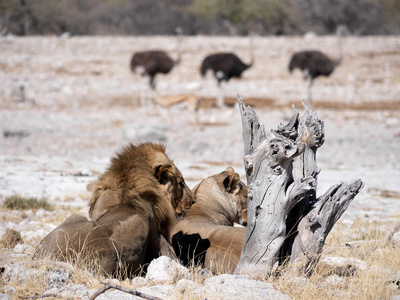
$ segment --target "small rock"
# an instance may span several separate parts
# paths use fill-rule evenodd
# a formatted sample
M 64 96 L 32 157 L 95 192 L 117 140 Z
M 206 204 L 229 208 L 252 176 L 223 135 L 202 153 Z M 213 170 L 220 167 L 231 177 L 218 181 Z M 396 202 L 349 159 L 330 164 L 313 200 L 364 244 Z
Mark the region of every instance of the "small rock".
M 123 300 L 144 299 L 126 293 L 119 290 L 110 290 L 103 293 L 101 294 L 96 297 L 96 300 Z M 88 291 L 89 296 L 90 295 L 93 295 L 97 290 L 92 290 Z
M 317 274 L 324 275 L 328 275 L 335 274 L 339 276 L 349 276 L 353 274 L 358 271 L 367 270 L 367 265 L 365 262 L 355 258 L 333 257 L 326 257 L 322 259 L 317 265 L 315 270 Z
M 19 254 L 28 253 L 33 253 L 35 249 L 30 245 L 26 244 L 19 244 L 14 247 L 14 252 Z
M 265 282 L 250 279 L 248 276 L 242 275 L 236 275 L 224 274 L 222 275 L 216 276 L 205 280 L 205 285 L 191 292 L 191 298 L 198 298 L 211 300 L 212 299 L 255 299 L 274 300 L 280 299 L 288 300 L 292 298 L 275 289 L 272 284 Z
M 292 280 L 292 282 L 296 285 L 301 288 L 301 287 L 305 287 L 309 282 L 309 279 L 305 277 L 294 277 Z
M 17 244 L 14 248 L 14 252 L 20 254 L 24 253 L 24 249 L 25 250 L 23 245 L 18 244 L 18 246 Z
M 19 284 L 24 282 L 29 281 L 33 278 L 37 278 L 39 275 L 40 274 L 39 271 L 32 269 L 25 269 L 25 271 L 21 272 L 19 272 L 17 276 Z
M 107 278 L 102 281 L 102 282 L 107 283 L 105 284 L 109 283 L 117 285 L 120 285 L 120 281 L 118 279 L 112 278 Z
M 4 287 L 2 290 L 7 294 L 14 294 L 16 292 L 16 288 L 12 286 L 8 287 Z
M 198 285 L 194 282 L 190 280 L 185 279 L 181 279 L 176 285 L 174 292 L 174 293 L 178 295 L 182 295 L 189 292 L 193 291 L 196 288 L 198 288 Z
M 330 285 L 336 286 L 342 283 L 343 283 L 344 279 L 339 276 L 334 274 L 335 275 L 332 275 L 327 278 L 326 279 L 326 283 Z
M 89 290 L 88 288 L 82 285 L 69 284 L 67 285 L 62 286 L 59 288 L 53 288 L 45 291 L 41 296 L 46 297 L 46 295 L 55 294 L 56 294 L 63 298 L 74 298 L 72 297 L 81 298 L 85 296 L 86 296 Z
M 147 285 L 149 282 L 149 280 L 143 277 L 136 277 L 132 279 L 131 284 L 136 287 Z
M 172 283 L 182 278 L 190 279 L 190 274 L 189 270 L 170 258 L 166 256 L 162 256 L 153 260 L 150 264 L 147 271 L 146 279 L 159 283 Z
M 9 264 L 11 265 L 7 265 L 3 266 L 2 277 L 5 281 L 6 282 L 8 282 L 16 279 L 18 273 L 23 272 L 27 269 L 25 267 L 18 264 Z
M 152 296 L 154 297 L 158 297 L 162 299 L 166 299 L 170 295 L 173 290 L 174 287 L 170 285 L 153 285 L 155 286 L 148 287 L 144 287 L 138 288 L 138 291 Z
M 137 289 L 133 287 L 129 288 L 154 297 L 159 297 L 166 300 L 171 293 L 174 288 L 170 285 L 156 285 L 149 287 L 142 287 Z M 116 289 L 117 290 L 109 290 L 103 293 L 96 297 L 96 300 L 122 300 L 143 299 L 143 298 L 132 295 Z M 93 295 L 97 290 L 93 289 L 87 292 L 88 295 Z
M 64 285 L 67 280 L 68 280 L 70 276 L 70 272 L 61 270 L 58 270 L 51 272 L 48 278 L 49 282 L 47 288 L 48 289 L 54 288 L 55 287 L 59 288 L 63 285 Z
M 41 208 L 37 210 L 35 214 L 36 214 L 37 217 L 43 217 L 45 214 L 45 210 L 42 208 Z
M 213 276 L 213 274 L 210 270 L 206 269 L 200 269 L 197 273 L 197 278 L 201 280 L 204 280 Z

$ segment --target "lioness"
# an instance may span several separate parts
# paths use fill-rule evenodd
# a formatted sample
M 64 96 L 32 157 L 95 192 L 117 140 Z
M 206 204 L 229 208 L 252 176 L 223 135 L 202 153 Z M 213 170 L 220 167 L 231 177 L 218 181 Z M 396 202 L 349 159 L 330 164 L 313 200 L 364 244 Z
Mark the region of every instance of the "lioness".
M 189 210 L 185 219 L 177 223 L 173 230 L 172 244 L 177 255 L 185 265 L 193 261 L 200 264 L 209 269 L 214 273 L 232 273 L 236 266 L 240 257 L 246 234 L 246 228 L 242 227 L 233 227 L 234 223 L 246 224 L 247 220 L 247 188 L 233 168 L 230 167 L 221 173 L 209 177 L 198 184 L 193 190 L 196 197 L 197 201 Z
M 71 216 L 63 223 L 43 239 L 34 254 L 34 258 L 49 256 L 56 259 L 80 262 L 79 259 L 92 261 L 96 259 L 102 273 L 111 276 L 129 276 L 137 274 L 143 266 L 160 255 L 160 243 L 163 237 L 170 240 L 170 231 L 176 222 L 176 215 L 184 215 L 191 206 L 195 199 L 193 192 L 187 186 L 180 171 L 166 155 L 164 146 L 151 143 L 146 143 L 135 146 L 131 144 L 127 146 L 111 160 L 111 164 L 105 172 L 99 179 L 88 185 L 88 189 L 93 192 L 89 204 L 89 212 L 90 220 L 78 215 Z

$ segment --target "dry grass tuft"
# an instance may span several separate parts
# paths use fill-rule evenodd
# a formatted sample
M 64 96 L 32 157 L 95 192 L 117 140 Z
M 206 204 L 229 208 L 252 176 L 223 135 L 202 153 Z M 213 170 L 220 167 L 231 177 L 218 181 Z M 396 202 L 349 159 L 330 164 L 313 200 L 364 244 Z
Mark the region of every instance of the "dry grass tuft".
M 269 278 L 276 288 L 295 299 L 324 299 L 328 300 L 332 299 L 349 299 L 353 300 L 374 299 L 390 299 L 392 296 L 400 294 L 399 286 L 394 281 L 396 274 L 400 272 L 400 246 L 386 242 L 385 237 L 386 232 L 378 228 L 385 228 L 389 229 L 392 225 L 382 220 L 382 222 L 372 221 L 367 218 L 354 220 L 351 230 L 345 230 L 344 225 L 339 223 L 337 227 L 328 237 L 321 259 L 325 257 L 333 257 L 354 258 L 365 262 L 366 268 L 360 268 L 349 266 L 349 272 L 340 276 L 334 272 L 314 272 L 309 278 L 301 277 L 297 277 L 293 274 L 287 273 L 278 278 Z
M 5 275 L 0 276 L 0 286 L 3 287 L 2 292 L 11 291 L 13 287 L 16 291 L 9 294 L 10 299 L 20 299 L 29 296 L 29 297 L 41 295 L 47 290 L 52 288 L 49 284 L 51 274 L 55 272 L 58 274 L 62 273 L 66 274 L 64 285 L 68 284 L 83 285 L 90 289 L 99 289 L 102 285 L 100 281 L 105 279 L 104 277 L 94 276 L 85 266 L 74 264 L 64 263 L 47 259 L 34 261 L 28 260 L 13 263 L 5 267 Z
M 334 272 L 316 272 L 308 278 L 299 277 L 292 273 L 288 272 L 277 278 L 266 278 L 265 280 L 272 283 L 275 288 L 297 300 L 307 299 L 349 299 L 353 300 L 370 299 L 389 299 L 394 295 L 399 295 L 400 291 L 394 280 L 396 274 L 400 272 L 400 247 L 385 241 L 385 228 L 389 229 L 394 225 L 385 220 L 376 220 L 365 217 L 353 221 L 351 225 L 339 222 L 328 237 L 321 259 L 332 257 L 354 258 L 366 262 L 367 268 L 363 269 L 357 269 L 340 276 Z M 31 271 L 29 280 L 21 280 L 21 275 L 10 278 L 0 276 L 1 293 L 12 287 L 17 291 L 10 298 L 40 295 L 48 289 L 48 277 L 51 272 L 60 268 L 57 262 L 47 259 L 32 262 L 28 256 L 21 256 L 13 259 L 13 268 L 17 269 L 17 265 L 24 265 L 26 270 Z M 79 255 L 68 262 L 70 275 L 68 280 L 64 285 L 70 284 L 83 285 L 90 289 L 100 289 L 107 280 L 107 276 L 101 275 L 100 268 L 95 259 L 85 259 Z M 211 275 L 200 271 L 199 267 L 191 266 L 189 268 L 194 286 L 203 284 L 206 277 Z M 118 284 L 131 289 L 138 288 L 123 274 L 118 274 L 116 279 Z M 186 286 L 186 292 L 176 296 L 176 299 L 189 299 L 191 286 Z M 0 258 L 1 266 L 9 264 Z
M 20 232 L 17 231 L 9 228 L 8 227 L 5 233 L 0 241 L 0 247 L 3 248 L 10 248 L 8 249 L 14 248 L 17 244 L 22 243 L 22 238 Z
M 34 197 L 23 197 L 19 195 L 15 195 L 7 197 L 6 197 L 2 205 L 3 207 L 4 208 L 12 210 L 25 210 L 29 209 L 36 210 L 40 209 L 51 210 L 49 211 L 54 210 L 54 207 L 47 200 L 43 198 L 39 199 Z

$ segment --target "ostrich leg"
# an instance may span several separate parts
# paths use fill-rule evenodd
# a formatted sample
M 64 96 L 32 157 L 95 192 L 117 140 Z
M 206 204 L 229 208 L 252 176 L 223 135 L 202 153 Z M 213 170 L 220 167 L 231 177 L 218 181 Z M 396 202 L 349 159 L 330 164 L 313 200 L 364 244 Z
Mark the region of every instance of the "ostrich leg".
M 310 107 L 312 105 L 311 96 L 312 87 L 313 81 L 312 77 L 309 75 L 308 74 L 306 78 L 307 84 L 307 102 Z
M 146 90 L 147 92 L 147 79 L 145 77 L 141 77 L 140 92 L 140 97 L 141 107 L 145 107 L 146 105 L 147 95 Z
M 224 96 L 225 92 L 224 88 L 224 84 L 225 83 L 221 82 L 218 87 L 218 93 L 216 101 L 217 108 L 224 108 Z

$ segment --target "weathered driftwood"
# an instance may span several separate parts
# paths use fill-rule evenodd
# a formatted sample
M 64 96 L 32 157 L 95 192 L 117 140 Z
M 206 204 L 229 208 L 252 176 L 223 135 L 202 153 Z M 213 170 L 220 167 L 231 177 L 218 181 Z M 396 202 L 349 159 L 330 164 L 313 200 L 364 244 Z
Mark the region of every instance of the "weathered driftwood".
M 316 158 L 316 151 L 324 143 L 324 125 L 317 115 L 304 106 L 305 113 L 301 119 L 297 110 L 293 107 L 293 116 L 288 124 L 279 126 L 278 130 L 273 130 L 267 135 L 263 126 L 259 122 L 258 117 L 252 108 L 244 105 L 240 96 L 238 101 L 242 119 L 244 147 L 244 159 L 248 188 L 248 222 L 246 239 L 235 274 L 248 274 L 255 277 L 264 276 L 277 270 L 277 266 L 284 266 L 290 269 L 307 275 L 311 273 L 319 259 L 325 239 L 333 226 L 346 209 L 351 201 L 363 186 L 360 180 L 350 185 L 339 184 L 332 187 L 320 198 L 316 199 L 316 189 L 318 172 Z

